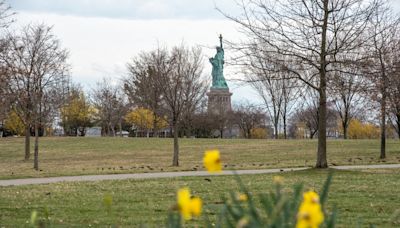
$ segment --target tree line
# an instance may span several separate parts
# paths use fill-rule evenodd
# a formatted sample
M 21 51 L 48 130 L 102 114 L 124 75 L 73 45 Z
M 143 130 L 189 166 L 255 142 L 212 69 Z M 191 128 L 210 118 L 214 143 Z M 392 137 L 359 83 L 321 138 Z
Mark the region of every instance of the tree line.
M 13 14 L 5 2 L 0 3 L 0 24 L 2 31 L 0 46 L 1 76 L 0 122 L 3 129 L 8 127 L 16 133 L 25 136 L 25 159 L 30 160 L 30 137 L 35 135 L 34 148 L 34 168 L 38 170 L 39 136 L 51 133 L 56 125 L 61 127 L 63 136 L 84 136 L 89 127 L 100 126 L 102 136 L 122 136 L 123 129 L 136 136 L 161 137 L 167 133 L 174 141 L 173 165 L 179 165 L 179 137 L 223 137 L 234 135 L 229 131 L 237 130 L 243 138 L 266 138 L 270 134 L 275 138 L 318 137 L 318 146 L 316 167 L 327 168 L 326 138 L 330 136 L 338 137 L 338 121 L 342 138 L 376 137 L 376 128 L 370 122 L 375 123 L 374 112 L 379 118 L 381 145 L 380 158 L 385 158 L 385 142 L 388 122 L 400 136 L 400 100 L 399 17 L 392 12 L 386 0 L 308 0 L 300 1 L 278 0 L 249 0 L 236 3 L 242 10 L 242 16 L 236 16 L 221 12 L 228 18 L 237 23 L 247 39 L 240 42 L 227 42 L 228 48 L 232 54 L 229 64 L 238 68 L 243 75 L 243 81 L 253 87 L 263 102 L 260 106 L 250 102 L 233 105 L 235 109 L 216 113 L 207 111 L 207 93 L 209 82 L 203 72 L 204 64 L 202 50 L 198 47 L 189 47 L 182 44 L 171 48 L 158 47 L 151 51 L 141 52 L 127 62 L 127 75 L 102 79 L 92 90 L 86 91 L 71 79 L 68 61 L 68 50 L 62 47 L 58 38 L 53 34 L 51 26 L 30 24 L 17 31 L 6 29 L 12 21 Z

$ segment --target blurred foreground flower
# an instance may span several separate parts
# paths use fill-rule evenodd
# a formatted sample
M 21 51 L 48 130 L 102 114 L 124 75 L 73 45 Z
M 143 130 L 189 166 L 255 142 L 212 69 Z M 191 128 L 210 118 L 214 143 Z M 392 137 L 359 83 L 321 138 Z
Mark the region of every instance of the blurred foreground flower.
M 317 228 L 323 222 L 324 218 L 323 212 L 322 212 L 318 194 L 316 192 L 312 191 L 308 191 L 303 194 L 303 200 L 299 208 L 299 211 L 297 217 L 297 221 L 296 228 Z
M 206 168 L 208 172 L 219 172 L 222 170 L 222 166 L 220 158 L 220 152 L 217 150 L 207 150 L 209 151 L 205 151 L 205 154 L 203 159 L 204 165 Z
M 113 199 L 111 194 L 105 194 L 103 197 L 103 204 L 105 207 L 108 213 L 111 213 L 111 208 Z
M 32 210 L 31 216 L 30 223 L 33 227 L 36 223 L 37 219 L 37 211 L 35 210 L 33 212 Z
M 240 193 L 242 194 L 237 194 L 237 200 L 241 202 L 244 202 L 248 200 L 248 198 L 247 194 Z
M 283 184 L 283 177 L 281 176 L 274 176 L 273 178 L 273 182 L 276 184 Z
M 187 188 L 183 188 L 179 190 L 178 191 L 177 196 L 178 208 L 181 215 L 185 220 L 190 220 L 193 216 L 197 216 L 197 217 L 201 215 L 202 207 L 202 202 L 200 198 L 198 197 L 194 197 L 192 198 L 190 194 L 190 190 Z

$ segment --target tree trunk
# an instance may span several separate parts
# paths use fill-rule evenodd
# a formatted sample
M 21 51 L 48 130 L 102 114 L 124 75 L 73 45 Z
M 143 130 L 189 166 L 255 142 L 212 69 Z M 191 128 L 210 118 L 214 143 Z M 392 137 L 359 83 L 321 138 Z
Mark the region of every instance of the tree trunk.
M 178 135 L 178 125 L 176 120 L 173 120 L 173 129 L 174 143 L 174 147 L 173 164 L 171 165 L 175 166 L 179 166 L 179 152 Z
M 321 39 L 321 45 L 320 64 L 321 68 L 320 69 L 320 84 L 319 93 L 320 99 L 319 97 L 319 101 L 318 132 L 318 146 L 317 157 L 316 168 L 328 168 L 327 162 L 326 145 L 326 118 L 327 108 L 326 99 L 327 101 L 326 94 L 326 51 L 327 35 L 328 21 L 329 11 L 328 6 L 329 0 L 324 0 L 324 19 L 322 28 Z
M 323 88 L 320 92 L 319 113 L 318 134 L 318 146 L 317 157 L 316 168 L 326 168 L 328 167 L 327 163 L 326 146 L 326 115 L 327 111 L 326 100 L 326 92 Z
M 153 137 L 158 137 L 158 131 L 157 126 L 158 124 L 157 121 L 158 123 L 157 119 L 157 115 L 153 109 Z
M 310 134 L 310 139 L 314 139 L 314 137 L 317 131 L 315 131 L 311 128 L 309 128 Z
M 385 159 L 386 157 L 386 118 L 386 92 L 384 91 L 382 92 L 381 109 L 381 140 L 380 155 L 380 159 Z
M 115 126 L 114 124 L 112 127 L 112 136 L 115 137 L 116 137 L 116 133 Z
M 274 136 L 275 139 L 278 139 L 278 123 L 279 122 L 275 121 L 274 126 L 275 135 Z
M 39 169 L 39 163 L 38 159 L 39 147 L 39 126 L 36 120 L 34 125 L 35 129 L 35 136 L 34 153 L 34 168 L 37 172 Z
M 120 120 L 119 123 L 120 137 L 123 137 L 122 132 L 122 120 Z
M 347 139 L 348 135 L 347 137 L 348 133 L 348 125 L 346 120 L 345 119 L 342 123 L 343 131 L 343 138 L 346 139 Z
M 287 139 L 287 126 L 286 119 L 286 115 L 287 114 L 283 115 L 283 125 L 284 135 L 284 139 Z M 285 112 L 286 114 L 286 111 Z
M 30 156 L 30 134 L 31 136 L 30 131 L 30 124 L 27 124 L 25 128 L 25 161 L 29 160 Z
M 396 114 L 397 119 L 396 124 L 397 122 L 397 130 L 398 138 L 400 141 L 400 114 Z

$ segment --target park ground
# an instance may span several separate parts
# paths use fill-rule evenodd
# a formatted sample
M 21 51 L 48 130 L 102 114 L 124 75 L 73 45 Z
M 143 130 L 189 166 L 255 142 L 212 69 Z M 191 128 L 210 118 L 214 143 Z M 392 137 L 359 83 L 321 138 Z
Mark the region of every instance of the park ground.
M 0 227 L 16 227 L 28 225 L 32 211 L 38 211 L 39 216 L 43 216 L 44 207 L 48 209 L 51 224 L 57 227 L 104 227 L 112 224 L 124 227 L 136 227 L 145 224 L 149 227 L 160 227 L 165 222 L 170 209 L 175 203 L 177 189 L 186 186 L 190 187 L 193 194 L 203 198 L 205 210 L 202 216 L 199 220 L 204 221 L 204 217 L 208 217 L 213 222 L 221 206 L 223 196 L 228 196 L 230 191 L 241 192 L 233 176 L 212 176 L 207 177 L 168 178 L 144 180 L 129 180 L 86 182 L 69 182 L 41 185 L 32 185 L 5 187 L 0 188 Z M 399 210 L 400 183 L 398 179 L 400 173 L 400 169 L 375 169 L 373 170 L 347 171 L 334 171 L 328 203 L 328 211 L 336 205 L 338 212 L 338 227 L 365 227 L 371 223 L 379 227 L 395 227 L 400 225 Z M 307 170 L 294 172 L 282 173 L 284 190 L 290 192 L 294 183 L 304 183 L 304 190 L 315 189 L 320 190 L 329 170 Z M 241 176 L 243 182 L 256 198 L 261 193 L 267 193 L 273 190 L 273 177 L 277 174 L 263 174 L 259 175 L 245 175 Z M 109 212 L 103 204 L 103 200 L 105 195 L 112 195 L 111 211 Z M 199 221 L 195 220 L 188 223 L 189 227 Z
M 204 150 L 216 148 L 220 150 L 224 169 L 262 169 L 282 167 L 297 167 L 312 166 L 315 161 L 316 140 L 261 140 L 181 139 L 181 164 L 178 168 L 170 166 L 172 157 L 172 139 L 121 138 L 42 138 L 40 142 L 40 172 L 32 171 L 32 161 L 23 162 L 23 138 L 0 139 L 0 179 L 11 179 L 29 177 L 119 173 L 136 173 L 174 171 L 203 170 L 202 161 Z M 202 197 L 205 207 L 202 220 L 208 216 L 213 222 L 222 204 L 221 198 L 228 195 L 230 191 L 239 192 L 240 190 L 233 176 L 211 176 L 209 177 L 189 177 L 140 180 L 115 180 L 88 182 L 65 182 L 48 184 L 0 187 L 0 227 L 15 227 L 28 226 L 31 214 L 35 209 L 41 217 L 46 207 L 49 213 L 50 221 L 55 227 L 104 227 L 112 224 L 130 227 L 146 224 L 150 227 L 159 227 L 164 223 L 171 208 L 175 203 L 177 189 L 186 186 L 190 187 L 193 194 Z M 329 210 L 336 206 L 338 210 L 338 227 L 366 226 L 372 224 L 382 227 L 393 227 L 400 226 L 400 208 L 399 204 L 400 186 L 400 169 L 368 169 L 355 171 L 335 170 L 328 203 Z M 379 142 L 375 140 L 328 140 L 328 157 L 330 166 L 342 165 L 381 164 L 400 163 L 400 141 L 388 140 L 387 160 L 379 160 Z M 320 190 L 329 170 L 312 170 L 283 173 L 285 191 L 290 192 L 294 183 L 304 183 L 304 190 L 312 189 Z M 273 188 L 273 178 L 276 174 L 241 175 L 244 183 L 253 195 L 270 192 Z M 102 201 L 107 194 L 112 196 L 111 212 L 107 210 Z M 189 227 L 198 221 L 188 222 Z
M 33 160 L 24 161 L 24 138 L 10 138 L 0 139 L 0 179 L 13 179 L 20 178 L 77 175 L 98 174 L 127 173 L 161 172 L 166 171 L 189 171 L 204 170 L 202 166 L 202 159 L 205 149 L 219 149 L 226 169 L 260 169 L 294 167 L 310 167 L 315 164 L 317 140 L 256 140 L 234 139 L 180 139 L 180 167 L 171 167 L 172 161 L 173 143 L 172 139 L 150 138 L 118 138 L 106 137 L 96 138 L 58 137 L 50 138 L 46 137 L 40 139 L 39 165 L 40 171 L 33 171 Z M 379 159 L 379 140 L 328 140 L 328 162 L 330 166 L 340 165 L 383 164 L 400 163 L 400 140 L 387 140 L 387 158 L 383 160 Z

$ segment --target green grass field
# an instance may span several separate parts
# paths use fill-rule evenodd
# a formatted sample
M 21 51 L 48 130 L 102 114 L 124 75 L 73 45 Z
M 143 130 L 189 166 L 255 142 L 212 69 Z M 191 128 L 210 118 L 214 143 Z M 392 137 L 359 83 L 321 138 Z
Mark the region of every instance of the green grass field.
M 46 206 L 49 211 L 52 224 L 58 227 L 106 227 L 106 225 L 115 224 L 124 227 L 137 227 L 141 224 L 146 224 L 150 227 L 160 227 L 166 219 L 169 210 L 175 202 L 176 190 L 184 186 L 188 186 L 194 194 L 201 197 L 204 201 L 205 211 L 200 219 L 204 221 L 204 216 L 208 216 L 211 220 L 215 219 L 215 213 L 219 211 L 222 196 L 227 196 L 230 190 L 239 192 L 239 188 L 232 176 L 211 176 L 209 182 L 202 177 L 163 179 L 106 181 L 97 182 L 61 183 L 44 185 L 4 187 L 0 188 L 0 227 L 19 227 L 28 225 L 31 212 L 36 209 L 40 214 Z M 338 227 L 354 227 L 361 222 L 364 228 L 369 224 L 373 224 L 379 227 L 395 227 L 400 225 L 400 217 L 393 216 L 400 211 L 399 199 L 400 191 L 400 184 L 399 179 L 400 169 L 388 169 L 384 170 L 354 171 L 335 171 L 329 196 L 328 205 L 329 211 L 335 204 L 338 209 Z M 295 183 L 304 182 L 304 190 L 314 189 L 319 191 L 327 175 L 327 170 L 310 170 L 288 173 L 283 173 L 285 191 L 290 191 Z M 270 192 L 273 185 L 272 180 L 274 175 L 265 174 L 261 175 L 245 175 L 241 178 L 253 195 Z M 113 198 L 112 211 L 108 213 L 102 202 L 105 194 L 111 194 Z M 189 227 L 195 222 L 188 222 Z
M 136 138 L 112 138 L 108 137 L 96 138 L 62 137 L 47 138 L 40 138 L 40 172 L 34 171 L 32 158 L 29 162 L 23 161 L 24 155 L 24 138 L 0 138 L 0 179 L 7 179 L 27 177 L 96 174 L 177 171 L 202 170 L 202 157 L 205 149 L 219 149 L 222 154 L 222 159 L 227 169 L 259 169 L 283 167 L 296 167 L 311 166 L 315 165 L 316 149 L 317 140 L 256 140 L 234 139 L 180 139 L 180 167 L 171 167 L 173 146 L 172 139 Z M 328 140 L 328 161 L 330 165 L 338 165 L 396 163 L 400 163 L 400 140 L 387 140 L 387 159 L 379 160 L 379 140 Z

